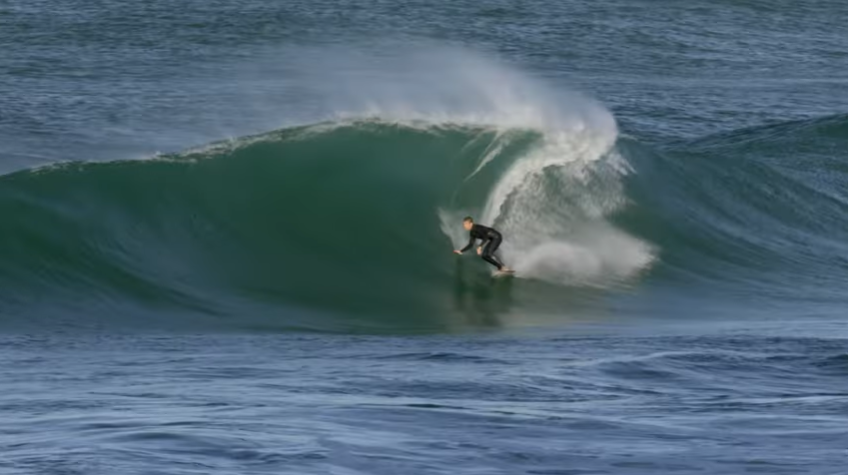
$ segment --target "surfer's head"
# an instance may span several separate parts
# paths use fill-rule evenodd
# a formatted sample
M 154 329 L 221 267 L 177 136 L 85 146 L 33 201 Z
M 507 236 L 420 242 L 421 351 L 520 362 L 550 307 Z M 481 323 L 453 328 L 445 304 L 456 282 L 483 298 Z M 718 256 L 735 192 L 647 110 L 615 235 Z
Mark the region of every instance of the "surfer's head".
M 473 226 L 474 222 L 472 217 L 468 216 L 463 219 L 463 225 L 464 229 L 470 231 Z

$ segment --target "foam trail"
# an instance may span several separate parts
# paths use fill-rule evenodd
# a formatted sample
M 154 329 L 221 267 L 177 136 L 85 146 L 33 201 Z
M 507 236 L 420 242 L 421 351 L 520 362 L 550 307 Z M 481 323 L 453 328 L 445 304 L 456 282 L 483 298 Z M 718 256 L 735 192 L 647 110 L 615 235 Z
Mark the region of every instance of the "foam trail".
M 494 139 L 497 139 L 488 147 L 479 163 L 472 173 L 466 177 L 466 181 L 472 178 L 476 175 L 499 154 L 503 151 L 503 149 L 509 142 L 505 140 L 499 140 L 503 134 L 499 132 L 498 136 Z

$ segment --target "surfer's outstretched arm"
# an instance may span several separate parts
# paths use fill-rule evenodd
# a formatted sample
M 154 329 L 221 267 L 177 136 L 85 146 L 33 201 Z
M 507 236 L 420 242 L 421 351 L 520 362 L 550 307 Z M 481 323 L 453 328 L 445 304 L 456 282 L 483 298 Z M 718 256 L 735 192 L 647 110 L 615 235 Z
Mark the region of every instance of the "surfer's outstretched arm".
M 454 252 L 458 254 L 461 254 L 472 248 L 474 244 L 476 239 L 472 236 L 471 236 L 466 246 L 459 250 L 455 251 Z

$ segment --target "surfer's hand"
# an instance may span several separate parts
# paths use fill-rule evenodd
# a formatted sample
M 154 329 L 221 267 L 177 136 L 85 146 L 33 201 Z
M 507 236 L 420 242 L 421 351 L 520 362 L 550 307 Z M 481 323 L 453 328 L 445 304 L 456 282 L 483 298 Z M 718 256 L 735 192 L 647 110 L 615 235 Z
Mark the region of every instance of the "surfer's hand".
M 462 252 L 458 250 L 456 250 L 452 251 L 456 254 L 461 255 L 462 253 Z
M 477 254 L 480 255 L 482 254 L 482 250 L 483 250 L 482 246 L 477 248 Z

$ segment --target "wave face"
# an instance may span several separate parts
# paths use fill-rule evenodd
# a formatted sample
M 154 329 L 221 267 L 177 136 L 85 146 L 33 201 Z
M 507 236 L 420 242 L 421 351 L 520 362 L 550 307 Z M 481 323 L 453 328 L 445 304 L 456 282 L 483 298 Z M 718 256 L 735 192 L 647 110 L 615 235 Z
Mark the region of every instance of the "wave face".
M 224 317 L 263 314 L 263 324 L 320 329 L 344 329 L 349 314 L 403 318 L 405 326 L 433 325 L 434 315 L 450 319 L 463 292 L 479 305 L 481 292 L 491 292 L 489 270 L 475 259 L 457 261 L 450 248 L 460 246 L 461 216 L 469 212 L 502 229 L 508 237 L 502 257 L 517 267 L 524 278 L 540 281 L 528 290 L 554 295 L 554 284 L 600 284 L 632 275 L 650 261 L 644 244 L 607 224 L 603 218 L 621 203 L 618 166 L 608 153 L 613 137 L 590 133 L 553 138 L 534 130 L 454 125 L 399 124 L 370 120 L 291 128 L 181 154 L 140 161 L 65 164 L 3 176 L 1 208 L 3 216 L 2 279 L 4 309 L 25 308 L 44 295 L 65 300 L 64 307 L 122 307 L 128 299 L 143 307 Z M 630 261 L 613 262 L 603 248 L 617 243 Z M 576 266 L 562 270 L 556 259 L 575 258 Z M 595 243 L 580 240 L 588 232 L 601 239 Z M 281 314 L 282 321 L 267 320 L 269 312 Z M 300 323 L 291 315 L 309 315 Z
M 628 197 L 640 205 L 632 208 L 620 220 L 621 225 L 662 249 L 662 262 L 657 275 L 684 282 L 729 285 L 738 292 L 823 302 L 844 301 L 841 289 L 846 284 L 846 213 L 848 209 L 846 151 L 848 147 L 848 115 L 825 117 L 743 129 L 651 149 L 632 140 L 621 140 L 617 146 L 637 171 L 636 178 L 628 182 Z
M 339 331 L 452 328 L 496 322 L 498 314 L 529 314 L 572 308 L 588 296 L 618 291 L 622 285 L 733 285 L 742 290 L 836 298 L 845 276 L 845 164 L 831 151 L 848 149 L 848 118 L 838 116 L 734 132 L 656 149 L 595 130 L 554 133 L 539 130 L 444 124 L 402 124 L 376 120 L 348 121 L 292 128 L 151 160 L 64 164 L 3 176 L 0 200 L 2 216 L 2 310 L 7 316 L 73 314 L 73 324 L 99 322 L 119 312 L 145 323 L 201 320 L 241 326 Z M 489 268 L 477 259 L 457 259 L 449 251 L 465 242 L 459 221 L 467 213 L 500 228 L 507 237 L 502 257 L 520 271 L 518 280 L 492 281 Z

